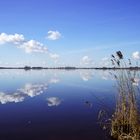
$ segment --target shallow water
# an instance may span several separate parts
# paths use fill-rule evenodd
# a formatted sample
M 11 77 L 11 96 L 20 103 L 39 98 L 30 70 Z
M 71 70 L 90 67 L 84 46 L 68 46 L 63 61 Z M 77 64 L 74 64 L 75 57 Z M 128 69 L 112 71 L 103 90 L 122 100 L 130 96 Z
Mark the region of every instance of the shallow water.
M 115 85 L 115 81 L 110 74 L 112 71 L 92 70 L 72 70 L 68 71 L 64 70 L 33 70 L 29 71 L 19 70 L 0 70 L 0 140 L 40 140 L 110 140 L 108 130 L 103 130 L 102 125 L 100 125 L 100 120 L 98 120 L 99 111 L 103 110 L 105 111 L 109 119 L 115 110 L 117 90 Z

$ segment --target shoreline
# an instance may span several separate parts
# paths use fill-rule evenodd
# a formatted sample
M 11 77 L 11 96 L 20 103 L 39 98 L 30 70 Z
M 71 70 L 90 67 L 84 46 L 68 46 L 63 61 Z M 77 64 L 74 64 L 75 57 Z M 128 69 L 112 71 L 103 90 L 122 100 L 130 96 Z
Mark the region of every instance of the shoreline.
M 24 67 L 0 67 L 0 69 L 17 69 L 32 70 L 36 70 L 51 69 L 66 70 L 73 70 L 84 69 L 88 69 L 103 70 L 140 70 L 140 67 L 32 67 L 26 66 Z

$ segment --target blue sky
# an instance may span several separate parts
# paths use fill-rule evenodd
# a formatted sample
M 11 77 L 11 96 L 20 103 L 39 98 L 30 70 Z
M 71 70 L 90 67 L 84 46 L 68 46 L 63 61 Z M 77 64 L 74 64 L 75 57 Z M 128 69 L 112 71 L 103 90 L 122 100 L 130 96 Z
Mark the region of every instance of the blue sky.
M 60 66 L 64 65 L 81 66 L 93 66 L 108 65 L 107 58 L 113 53 L 118 50 L 120 50 L 125 54 L 126 58 L 133 57 L 138 61 L 140 58 L 139 48 L 140 44 L 140 0 L 1 0 L 0 3 L 0 66 L 7 65 L 13 66 L 23 65 L 44 66 Z M 18 41 L 15 39 L 19 39 Z

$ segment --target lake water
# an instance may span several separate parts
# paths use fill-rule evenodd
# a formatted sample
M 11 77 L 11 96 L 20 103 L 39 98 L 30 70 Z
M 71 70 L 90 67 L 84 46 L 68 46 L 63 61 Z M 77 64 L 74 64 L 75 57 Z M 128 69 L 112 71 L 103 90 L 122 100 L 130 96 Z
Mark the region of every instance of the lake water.
M 104 109 L 109 119 L 115 111 L 117 90 L 115 85 L 115 81 L 111 75 L 111 71 L 93 70 L 68 70 L 70 71 L 62 70 L 33 70 L 29 71 L 19 70 L 0 70 L 0 140 L 109 140 L 108 130 L 104 130 L 98 118 L 99 112 Z

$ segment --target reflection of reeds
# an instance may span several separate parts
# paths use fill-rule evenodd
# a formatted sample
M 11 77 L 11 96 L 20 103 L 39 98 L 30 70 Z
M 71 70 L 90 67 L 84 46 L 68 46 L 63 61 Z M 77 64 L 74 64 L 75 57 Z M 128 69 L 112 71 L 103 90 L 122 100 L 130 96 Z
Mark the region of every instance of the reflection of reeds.
M 117 82 L 118 94 L 118 98 L 117 100 L 115 113 L 112 115 L 111 124 L 111 136 L 116 139 L 121 140 L 140 140 L 140 132 L 138 116 L 138 109 L 137 111 L 135 88 L 133 84 L 133 78 L 134 80 L 136 73 L 135 75 L 135 71 L 133 75 L 129 70 L 122 70 L 114 76 Z M 114 63 L 116 62 L 117 65 L 120 66 L 120 59 L 123 59 L 122 53 L 119 52 L 119 55 L 117 52 L 119 59 L 114 58 Z M 121 65 L 126 67 L 125 63 Z M 119 65 L 118 63 L 119 61 Z M 122 56 L 119 56 L 120 55 Z

